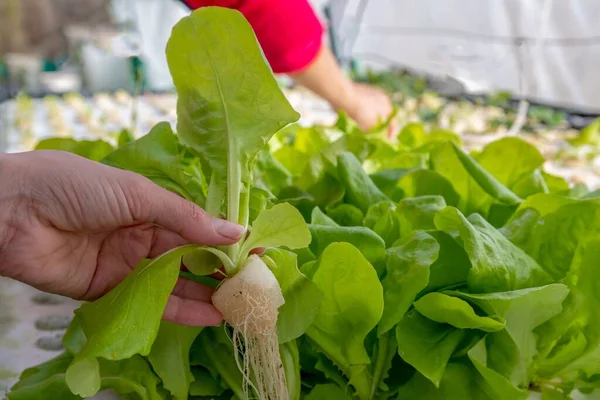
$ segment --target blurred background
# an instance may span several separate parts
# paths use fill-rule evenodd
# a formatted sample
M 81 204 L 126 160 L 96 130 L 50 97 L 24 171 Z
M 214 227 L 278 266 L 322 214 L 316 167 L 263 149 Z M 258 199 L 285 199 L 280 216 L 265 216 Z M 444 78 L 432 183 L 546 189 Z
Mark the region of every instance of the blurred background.
M 600 59 L 600 2 L 593 0 L 560 1 L 556 0 L 432 0 L 410 1 L 386 0 L 309 0 L 324 25 L 324 38 L 344 71 L 356 81 L 369 83 L 385 89 L 399 109 L 397 116 L 401 126 L 408 122 L 419 122 L 453 130 L 464 136 L 466 145 L 475 148 L 504 134 L 524 134 L 538 146 L 559 172 L 578 181 L 595 179 L 600 173 L 600 157 L 595 143 L 599 124 L 591 124 L 600 112 L 600 80 L 596 79 L 597 63 Z M 53 136 L 115 140 L 116 134 L 126 129 L 135 137 L 147 132 L 152 125 L 161 120 L 175 121 L 175 96 L 164 52 L 173 25 L 191 11 L 181 0 L 0 0 L 0 150 L 11 152 L 33 149 L 40 139 Z M 281 75 L 280 81 L 291 102 L 301 114 L 303 124 L 333 123 L 337 116 L 326 102 Z M 591 125 L 581 139 L 580 130 Z
M 569 175 L 575 167 L 594 177 L 600 169 L 596 147 L 568 145 L 600 114 L 600 82 L 596 77 L 597 63 L 600 58 L 600 2 L 593 0 L 560 1 L 556 0 L 425 0 L 417 1 L 379 0 L 310 0 L 325 27 L 325 38 L 342 68 L 355 80 L 379 86 L 388 92 L 400 110 L 397 117 L 401 123 L 420 122 L 454 130 L 475 147 L 504 134 L 526 134 Z M 111 137 L 126 128 L 135 136 L 144 133 L 159 120 L 175 121 L 175 97 L 164 51 L 172 26 L 191 10 L 181 0 L 0 0 L 0 150 L 10 152 L 31 149 L 42 138 L 53 136 L 90 137 Z M 326 102 L 281 76 L 280 81 L 292 103 L 302 114 L 301 124 L 332 123 L 337 117 Z M 596 133 L 589 129 L 580 144 L 593 144 Z
M 356 81 L 369 83 L 385 89 L 399 109 L 397 116 L 401 126 L 408 122 L 419 122 L 453 130 L 466 137 L 465 144 L 474 148 L 505 134 L 523 134 L 533 141 L 563 174 L 578 180 L 596 179 L 600 170 L 596 139 L 599 124 L 591 124 L 600 112 L 600 82 L 596 77 L 597 63 L 600 58 L 600 2 L 593 0 L 560 1 L 556 0 L 425 0 L 417 1 L 379 0 L 311 0 L 311 4 L 323 23 L 325 39 L 344 71 Z M 11 152 L 32 149 L 41 138 L 66 135 L 75 139 L 98 137 L 114 141 L 117 133 L 127 129 L 134 137 L 146 132 L 159 120 L 175 121 L 175 96 L 164 52 L 173 24 L 191 11 L 181 0 L 0 0 L 0 150 Z M 328 103 L 280 75 L 280 81 L 291 102 L 302 115 L 302 124 L 333 123 L 337 117 Z M 582 136 L 580 130 L 590 127 Z
M 325 39 L 341 66 L 354 80 L 379 86 L 389 93 L 399 110 L 397 117 L 401 124 L 419 122 L 453 130 L 465 136 L 467 146 L 477 147 L 503 134 L 524 134 L 535 143 L 562 173 L 580 180 L 596 178 L 600 167 L 596 142 L 597 127 L 593 124 L 576 146 L 572 145 L 580 130 L 590 125 L 600 111 L 600 82 L 596 77 L 597 63 L 600 58 L 600 2 L 593 0 L 560 1 L 556 0 L 432 0 L 410 1 L 386 0 L 311 0 L 311 4 L 325 27 Z M 0 150 L 12 152 L 32 149 L 41 138 L 53 136 L 113 138 L 125 128 L 135 136 L 146 132 L 159 120 L 175 121 L 175 97 L 164 51 L 172 26 L 190 11 L 181 0 L 0 0 Z M 281 75 L 280 80 L 292 103 L 302 115 L 301 124 L 334 123 L 336 115 L 326 102 Z
M 336 55 L 346 68 L 363 73 L 367 70 L 407 69 L 414 73 L 452 81 L 444 88 L 452 94 L 482 94 L 500 90 L 510 91 L 517 97 L 526 97 L 540 102 L 584 112 L 597 113 L 600 109 L 599 84 L 595 78 L 595 62 L 600 55 L 600 33 L 596 25 L 600 12 L 600 3 L 594 0 L 579 0 L 568 2 L 541 0 L 509 0 L 486 2 L 475 0 L 428 0 L 418 1 L 370 0 L 311 0 L 312 4 L 326 25 L 328 38 Z M 171 84 L 164 57 L 164 46 L 174 23 L 190 11 L 181 1 L 169 0 L 1 0 L 0 5 L 0 43 L 2 88 L 4 97 L 14 95 L 15 91 L 23 90 L 37 94 L 81 90 L 91 92 L 122 89 L 133 90 L 132 68 L 142 67 L 146 90 L 171 90 Z

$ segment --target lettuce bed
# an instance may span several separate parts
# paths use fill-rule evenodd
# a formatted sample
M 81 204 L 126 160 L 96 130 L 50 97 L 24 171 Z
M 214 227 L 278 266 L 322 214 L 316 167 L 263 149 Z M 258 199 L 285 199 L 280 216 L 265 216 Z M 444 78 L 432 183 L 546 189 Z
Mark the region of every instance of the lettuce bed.
M 166 53 L 179 94 L 177 134 L 164 122 L 136 142 L 126 137 L 101 162 L 134 171 L 217 214 L 234 211 L 250 230 L 249 242 L 269 243 L 263 258 L 280 285 L 285 302 L 280 308 L 276 328 L 289 399 L 525 399 L 533 389 L 548 399 L 567 399 L 574 389 L 590 394 L 600 383 L 600 298 L 598 294 L 600 247 L 600 201 L 591 194 L 578 199 L 565 181 L 542 171 L 544 159 L 535 147 L 515 137 L 495 141 L 474 155 L 462 151 L 458 135 L 409 123 L 392 142 L 384 136 L 385 127 L 364 134 L 342 114 L 334 127 L 287 125 L 297 118 L 268 71 L 246 21 L 235 11 L 206 7 L 183 19 L 174 30 Z M 82 305 L 64 339 L 65 352 L 54 359 L 25 371 L 7 396 L 9 400 L 78 399 L 110 387 L 126 399 L 246 398 L 228 327 L 193 328 L 160 321 L 167 297 L 179 275 L 217 286 L 208 275 L 234 255 L 250 247 L 211 250 L 190 244 L 141 263 L 127 279 L 100 300 Z M 94 152 L 70 140 L 68 149 L 84 156 Z M 311 238 L 307 246 L 303 234 L 307 227 Z M 180 272 L 181 258 L 190 271 Z M 237 266 L 224 263 L 228 273 Z M 271 229 L 275 220 L 281 229 Z

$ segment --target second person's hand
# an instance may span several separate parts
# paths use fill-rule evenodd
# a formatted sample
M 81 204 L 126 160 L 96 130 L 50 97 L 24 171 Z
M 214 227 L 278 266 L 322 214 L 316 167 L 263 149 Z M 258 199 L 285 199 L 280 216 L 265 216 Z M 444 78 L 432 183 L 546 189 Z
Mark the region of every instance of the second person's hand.
M 387 120 L 393 112 L 393 107 L 390 97 L 382 89 L 372 86 L 353 82 L 340 68 L 335 58 L 328 47 L 323 45 L 313 62 L 303 70 L 290 75 L 298 83 L 307 88 L 328 102 L 334 110 L 343 110 L 355 121 L 363 131 L 371 130 Z M 396 135 L 398 126 L 396 121 L 392 119 L 387 132 L 388 136 Z
M 386 121 L 393 114 L 393 106 L 390 97 L 382 89 L 369 85 L 357 83 L 352 83 L 351 97 L 346 108 L 348 114 L 363 130 L 367 131 Z M 392 136 L 397 133 L 398 125 L 397 121 L 392 120 L 388 127 L 388 136 Z

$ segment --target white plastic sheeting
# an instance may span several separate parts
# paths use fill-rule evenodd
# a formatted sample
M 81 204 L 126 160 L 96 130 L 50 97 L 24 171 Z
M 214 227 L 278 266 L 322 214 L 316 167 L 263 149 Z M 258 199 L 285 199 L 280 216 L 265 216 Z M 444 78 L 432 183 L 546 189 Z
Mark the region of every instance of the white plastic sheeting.
M 342 56 L 356 58 L 362 65 L 376 70 L 398 66 L 439 76 L 448 76 L 460 81 L 469 93 L 480 93 L 502 89 L 511 91 L 515 95 L 559 106 L 591 112 L 600 112 L 600 79 L 596 77 L 600 60 L 600 0 L 310 0 L 321 15 L 322 6 L 329 3 L 332 11 L 332 25 L 338 37 Z M 142 54 L 148 65 L 149 83 L 155 89 L 165 89 L 172 86 L 164 54 L 164 49 L 173 25 L 187 13 L 187 9 L 175 0 L 113 0 L 116 15 L 122 20 L 133 20 L 142 38 Z M 548 25 L 540 37 L 543 2 L 550 1 Z M 537 56 L 536 42 L 542 39 Z
M 544 35 L 540 36 L 543 0 L 332 0 L 333 25 L 339 36 L 341 53 L 363 61 L 363 65 L 375 69 L 402 66 L 440 76 L 449 76 L 462 82 L 468 92 L 475 93 L 504 89 L 531 99 L 551 104 L 600 113 L 600 80 L 597 75 L 600 58 L 600 0 L 550 0 L 549 20 Z M 535 56 L 537 39 L 542 40 L 539 55 Z

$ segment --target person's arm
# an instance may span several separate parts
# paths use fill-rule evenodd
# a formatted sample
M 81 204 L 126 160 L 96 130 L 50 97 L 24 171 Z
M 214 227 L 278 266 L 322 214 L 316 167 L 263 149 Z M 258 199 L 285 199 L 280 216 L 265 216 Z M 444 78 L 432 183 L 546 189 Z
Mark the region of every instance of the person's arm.
M 355 83 L 346 76 L 337 63 L 328 47 L 323 46 L 313 62 L 304 69 L 289 75 L 298 83 L 328 101 L 332 108 L 337 111 L 343 110 L 353 119 L 357 122 L 362 129 L 367 130 L 378 125 L 387 119 L 393 111 L 391 100 L 384 91 L 372 86 Z M 393 134 L 398 126 L 394 121 L 389 128 L 389 134 Z
M 344 74 L 331 51 L 327 46 L 323 45 L 312 62 L 299 71 L 289 73 L 290 77 L 299 84 L 310 90 L 319 96 L 327 100 L 336 111 L 342 109 L 350 112 L 354 107 L 354 83 Z
M 332 53 L 323 40 L 323 26 L 307 0 L 185 0 L 186 4 L 193 9 L 206 6 L 218 6 L 235 9 L 241 12 L 249 22 L 254 31 L 273 72 L 288 75 L 298 83 L 324 99 L 337 111 L 343 110 L 365 130 L 377 125 L 381 121 L 386 119 L 393 110 L 389 97 L 382 91 L 376 88 L 352 82 L 341 69 Z

